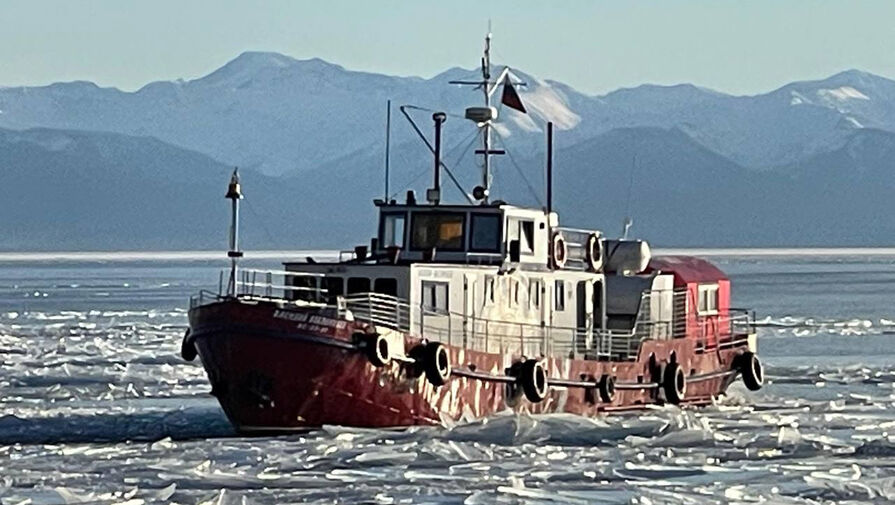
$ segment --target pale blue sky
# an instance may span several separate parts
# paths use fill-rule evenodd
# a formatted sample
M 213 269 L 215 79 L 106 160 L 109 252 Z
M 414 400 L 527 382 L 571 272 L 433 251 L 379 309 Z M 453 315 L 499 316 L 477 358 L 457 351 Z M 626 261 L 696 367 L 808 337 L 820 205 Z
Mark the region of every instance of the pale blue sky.
M 87 80 L 132 91 L 151 80 L 192 79 L 212 71 L 245 50 L 272 50 L 299 58 L 320 57 L 352 69 L 429 77 L 450 66 L 476 66 L 488 18 L 493 20 L 496 59 L 540 77 L 562 81 L 591 94 L 648 82 L 663 84 L 687 82 L 741 95 L 767 91 L 793 80 L 821 78 L 844 69 L 857 68 L 890 77 L 895 76 L 895 2 L 890 0 L 606 1 L 371 1 L 269 1 L 265 2 L 205 1 L 39 1 L 1 0 L 0 5 L 0 85 L 40 85 L 58 81 Z

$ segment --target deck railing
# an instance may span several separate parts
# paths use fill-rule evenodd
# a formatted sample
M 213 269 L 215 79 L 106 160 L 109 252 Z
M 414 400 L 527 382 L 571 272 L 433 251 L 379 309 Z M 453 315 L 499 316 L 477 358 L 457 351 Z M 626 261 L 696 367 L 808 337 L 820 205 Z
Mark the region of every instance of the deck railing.
M 559 326 L 547 324 L 488 319 L 462 313 L 434 310 L 394 296 L 378 293 L 355 293 L 342 296 L 330 296 L 321 288 L 302 287 L 302 283 L 319 278 L 324 274 L 296 272 L 242 270 L 237 281 L 237 296 L 242 299 L 269 300 L 298 306 L 334 310 L 345 317 L 429 339 L 478 351 L 519 354 L 529 356 L 555 356 L 594 359 L 635 360 L 642 341 L 650 339 L 696 338 L 698 349 L 707 352 L 735 344 L 754 331 L 749 313 L 741 309 L 731 309 L 722 313 L 702 316 L 687 313 L 686 292 L 677 290 L 670 292 L 655 291 L 643 293 L 639 311 L 631 328 L 613 330 Z M 203 290 L 191 299 L 191 308 L 222 300 L 227 295 Z M 672 296 L 672 314 L 662 313 L 653 302 L 663 296 Z

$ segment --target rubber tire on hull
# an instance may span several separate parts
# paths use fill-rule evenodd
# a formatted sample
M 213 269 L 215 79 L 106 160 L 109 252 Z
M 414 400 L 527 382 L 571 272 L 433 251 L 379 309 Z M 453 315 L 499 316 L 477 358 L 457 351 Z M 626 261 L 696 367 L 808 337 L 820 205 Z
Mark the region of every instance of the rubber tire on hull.
M 687 386 L 686 376 L 679 364 L 673 362 L 666 365 L 662 386 L 664 390 L 666 399 L 670 403 L 677 405 L 683 400 L 686 394 Z
M 522 363 L 519 372 L 518 380 L 527 399 L 533 403 L 538 403 L 542 401 L 546 398 L 548 391 L 548 386 L 546 370 L 541 362 L 535 359 L 529 359 Z
M 757 391 L 761 389 L 763 385 L 763 368 L 761 363 L 757 356 L 749 350 L 739 357 L 739 363 L 738 367 L 742 377 L 744 385 L 751 391 Z
M 181 349 L 181 355 L 183 359 L 189 362 L 194 361 L 198 354 L 193 339 L 189 338 L 190 336 L 190 331 L 188 328 L 182 340 Z
M 383 335 L 377 334 L 371 334 L 365 336 L 366 345 L 365 350 L 367 356 L 372 365 L 376 367 L 382 367 L 388 365 L 391 361 L 391 354 L 388 341 Z
M 603 374 L 598 383 L 598 389 L 601 401 L 604 403 L 610 403 L 614 400 L 615 394 L 615 378 L 607 374 Z
M 451 372 L 451 368 L 450 357 L 445 347 L 440 342 L 430 342 L 424 347 L 422 355 L 424 372 L 429 382 L 436 386 L 441 386 L 445 384 L 450 376 Z

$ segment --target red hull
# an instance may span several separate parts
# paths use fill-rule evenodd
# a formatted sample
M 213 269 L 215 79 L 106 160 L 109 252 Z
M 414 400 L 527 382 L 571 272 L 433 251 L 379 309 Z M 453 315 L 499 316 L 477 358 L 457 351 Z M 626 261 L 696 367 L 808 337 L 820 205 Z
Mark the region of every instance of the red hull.
M 723 392 L 736 377 L 732 363 L 746 345 L 698 353 L 693 339 L 685 338 L 644 342 L 636 360 L 621 362 L 550 358 L 544 360 L 550 378 L 571 381 L 592 381 L 606 373 L 616 378 L 617 391 L 612 402 L 602 403 L 594 388 L 552 386 L 545 401 L 532 403 L 495 378 L 505 376 L 507 369 L 521 357 L 474 351 L 447 346 L 455 372 L 444 386 L 434 387 L 423 377 L 408 373 L 409 366 L 395 361 L 385 367 L 375 368 L 355 345 L 351 337 L 361 326 L 347 320 L 331 326 L 295 322 L 309 314 L 301 311 L 285 311 L 268 302 L 251 303 L 230 300 L 197 307 L 190 311 L 191 335 L 221 406 L 237 429 L 247 432 L 299 429 L 330 424 L 352 426 L 383 427 L 438 423 L 443 419 L 482 418 L 507 409 L 535 413 L 565 412 L 589 416 L 664 402 L 664 397 L 658 384 L 661 367 L 673 355 L 688 377 L 685 403 L 706 403 Z M 419 343 L 419 338 L 405 337 L 407 350 Z

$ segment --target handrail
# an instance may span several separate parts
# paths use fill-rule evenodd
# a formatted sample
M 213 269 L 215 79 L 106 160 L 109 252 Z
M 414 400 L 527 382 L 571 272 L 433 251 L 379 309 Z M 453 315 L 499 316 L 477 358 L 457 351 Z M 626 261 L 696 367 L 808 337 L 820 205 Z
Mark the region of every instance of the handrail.
M 535 322 L 500 320 L 450 311 L 436 311 L 421 305 L 415 305 L 395 296 L 375 292 L 353 293 L 333 298 L 326 295 L 324 283 L 316 282 L 326 274 L 302 272 L 243 270 L 237 282 L 237 297 L 249 300 L 269 300 L 301 307 L 313 307 L 320 310 L 332 310 L 345 317 L 428 339 L 457 344 L 469 349 L 503 353 L 509 351 L 527 355 L 620 359 L 635 359 L 643 341 L 649 339 L 696 338 L 698 349 L 707 351 L 730 345 L 754 331 L 753 320 L 747 310 L 730 308 L 710 316 L 687 312 L 687 290 L 644 291 L 630 328 L 610 329 L 595 327 L 557 326 Z M 203 290 L 189 300 L 191 308 L 227 298 L 226 294 Z M 671 313 L 667 312 L 666 302 L 654 311 L 653 301 L 669 295 L 673 297 L 671 301 Z M 295 299 L 295 292 L 320 292 L 320 297 Z M 294 278 L 313 278 L 313 286 L 293 285 Z M 273 275 L 283 275 L 283 282 L 275 282 Z

